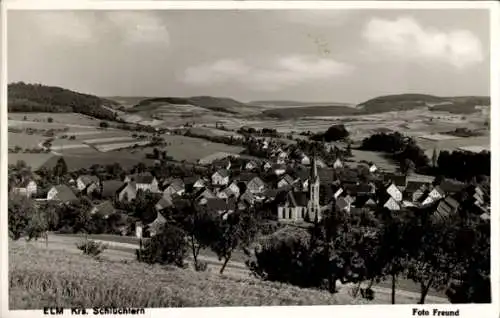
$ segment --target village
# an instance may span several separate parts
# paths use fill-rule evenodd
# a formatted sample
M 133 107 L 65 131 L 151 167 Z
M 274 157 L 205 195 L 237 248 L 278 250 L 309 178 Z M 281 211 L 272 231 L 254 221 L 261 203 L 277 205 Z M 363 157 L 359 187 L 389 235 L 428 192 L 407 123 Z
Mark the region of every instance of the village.
M 473 199 L 473 207 L 485 218 L 489 218 L 490 208 L 490 193 L 488 183 L 468 184 L 454 180 L 413 174 L 406 174 L 396 171 L 386 171 L 369 162 L 354 162 L 348 158 L 347 143 L 336 142 L 332 150 L 332 143 L 324 143 L 325 150 L 336 154 L 327 161 L 313 153 L 307 154 L 295 147 L 288 146 L 270 138 L 259 138 L 249 137 L 248 143 L 257 144 L 261 151 L 269 154 L 269 158 L 261 158 L 231 154 L 218 153 L 199 160 L 199 170 L 186 175 L 185 171 L 154 175 L 155 167 L 162 164 L 158 159 L 152 167 L 134 168 L 124 174 L 124 178 L 114 175 L 102 176 L 94 166 L 93 174 L 88 172 L 80 174 L 76 171 L 67 171 L 58 184 L 51 184 L 43 194 L 39 189 L 40 175 L 34 174 L 18 179 L 16 183 L 10 185 L 11 194 L 20 194 L 33 199 L 40 206 L 47 202 L 65 204 L 77 201 L 82 197 L 88 197 L 94 205 L 90 214 L 107 219 L 112 215 L 119 216 L 127 213 L 119 208 L 146 193 L 153 194 L 155 213 L 123 228 L 122 234 L 150 237 L 154 235 L 165 222 L 169 212 L 179 199 L 187 198 L 224 218 L 236 211 L 258 207 L 266 210 L 266 218 L 283 223 L 307 224 L 321 219 L 323 211 L 330 209 L 344 213 L 354 213 L 358 210 L 375 210 L 385 208 L 391 211 L 398 211 L 410 208 L 435 209 L 434 217 L 444 217 L 459 211 L 464 192 L 469 193 Z M 66 165 L 63 157 L 59 157 L 57 164 Z M 89 168 L 97 163 L 88 162 Z

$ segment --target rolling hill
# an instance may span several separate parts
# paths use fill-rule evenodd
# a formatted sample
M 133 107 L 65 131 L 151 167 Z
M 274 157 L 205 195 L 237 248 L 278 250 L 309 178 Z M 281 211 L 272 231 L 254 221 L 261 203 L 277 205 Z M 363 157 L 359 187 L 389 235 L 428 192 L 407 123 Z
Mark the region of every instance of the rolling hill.
M 328 102 L 310 102 L 296 101 L 274 100 L 270 100 L 268 101 L 253 101 L 248 103 L 249 105 L 265 107 L 269 108 L 290 107 L 317 107 L 321 106 L 325 107 L 332 106 L 332 107 L 337 106 L 352 106 L 348 103 Z
M 248 105 L 230 98 L 226 98 L 206 96 L 195 96 L 186 98 L 178 97 L 164 97 L 150 98 L 142 100 L 132 108 L 128 110 L 129 112 L 152 111 L 158 107 L 168 105 L 191 105 L 197 107 L 204 108 L 212 111 L 221 112 L 232 114 L 236 114 L 240 113 L 242 109 L 249 107 Z
M 307 107 L 293 107 L 281 108 L 269 109 L 262 112 L 262 115 L 273 118 L 286 119 L 296 118 L 303 117 L 320 117 L 337 116 L 341 116 L 358 115 L 363 113 L 363 111 L 355 108 L 343 106 L 311 106 Z
M 73 112 L 87 115 L 101 119 L 114 120 L 115 116 L 114 112 L 102 106 L 117 106 L 116 102 L 92 95 L 80 93 L 59 87 L 36 84 L 28 84 L 21 82 L 8 84 L 8 112 Z
M 490 105 L 490 97 L 472 96 L 443 97 L 421 94 L 399 94 L 397 95 L 389 95 L 377 97 L 364 102 L 357 105 L 356 108 L 368 113 L 377 113 L 393 111 L 399 111 L 410 110 L 420 108 L 425 108 L 434 111 L 445 111 L 453 113 L 470 113 L 478 111 L 474 108 L 478 105 Z

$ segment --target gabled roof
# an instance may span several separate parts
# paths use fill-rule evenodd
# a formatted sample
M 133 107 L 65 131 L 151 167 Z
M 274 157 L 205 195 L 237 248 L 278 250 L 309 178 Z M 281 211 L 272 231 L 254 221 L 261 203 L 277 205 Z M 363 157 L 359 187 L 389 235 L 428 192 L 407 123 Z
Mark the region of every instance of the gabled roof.
M 260 187 L 264 187 L 267 185 L 263 182 L 262 178 L 261 180 L 258 176 L 256 176 L 250 180 L 249 183 L 249 184 L 253 184 L 260 188 Z
M 171 197 L 165 195 L 160 198 L 160 200 L 156 203 L 155 207 L 159 210 L 161 210 L 169 207 L 173 207 L 174 205 Z
M 116 194 L 124 184 L 122 181 L 116 180 L 106 180 L 102 182 L 102 197 L 107 198 L 114 197 Z
M 440 188 L 447 194 L 451 194 L 459 192 L 463 190 L 466 186 L 464 183 L 451 181 L 452 180 L 443 180 L 439 185 Z
M 100 181 L 98 177 L 94 175 L 82 175 L 77 178 L 86 186 L 87 186 L 93 183 L 97 183 Z
M 115 209 L 111 201 L 107 200 L 97 205 L 95 205 L 93 211 L 95 211 L 94 213 L 102 217 L 107 217 L 115 212 Z
M 293 178 L 290 175 L 286 174 L 280 179 L 280 183 L 281 181 L 285 181 L 290 185 L 294 182 Z
M 229 171 L 226 169 L 219 169 L 218 171 L 214 173 L 214 175 L 217 174 L 221 176 L 222 178 L 229 177 Z
M 139 174 L 129 175 L 128 177 L 137 184 L 150 184 L 153 182 L 154 178 L 154 176 L 150 173 L 143 173 Z
M 429 186 L 429 183 L 420 181 L 408 181 L 405 191 L 405 192 L 412 193 L 417 191 L 418 190 L 422 190 L 422 191 L 426 190 Z
M 177 178 L 178 179 L 174 179 L 167 188 L 167 189 L 170 188 L 176 192 L 183 190 L 184 190 L 185 186 L 183 181 L 182 180 Z
M 350 202 L 344 197 L 339 197 L 335 202 L 335 204 L 336 208 L 342 210 L 349 206 Z
M 65 202 L 69 202 L 78 200 L 75 194 L 74 193 L 68 186 L 64 185 L 58 185 L 54 187 L 57 191 L 57 193 L 56 198 L 61 201 Z
M 384 176 L 384 181 L 390 181 L 394 182 L 395 185 L 399 187 L 403 187 L 406 186 L 407 181 L 407 177 L 405 175 L 391 174 L 387 174 L 385 175 Z

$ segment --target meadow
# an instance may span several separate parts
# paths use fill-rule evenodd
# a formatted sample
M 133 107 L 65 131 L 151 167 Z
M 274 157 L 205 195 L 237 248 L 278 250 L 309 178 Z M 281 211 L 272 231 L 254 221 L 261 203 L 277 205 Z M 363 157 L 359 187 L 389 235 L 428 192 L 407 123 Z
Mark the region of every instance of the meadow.
M 140 264 L 133 261 L 115 261 L 103 259 L 98 260 L 83 255 L 73 254 L 58 250 L 50 250 L 32 245 L 10 241 L 9 246 L 9 306 L 10 310 L 31 309 L 40 309 L 47 306 L 73 307 L 77 306 L 87 308 L 96 306 L 135 307 L 189 307 L 222 306 L 260 306 L 362 304 L 362 300 L 354 299 L 347 294 L 332 295 L 327 292 L 300 288 L 279 283 L 264 282 L 251 278 L 239 278 L 207 272 L 195 272 L 189 269 L 182 269 L 166 266 Z

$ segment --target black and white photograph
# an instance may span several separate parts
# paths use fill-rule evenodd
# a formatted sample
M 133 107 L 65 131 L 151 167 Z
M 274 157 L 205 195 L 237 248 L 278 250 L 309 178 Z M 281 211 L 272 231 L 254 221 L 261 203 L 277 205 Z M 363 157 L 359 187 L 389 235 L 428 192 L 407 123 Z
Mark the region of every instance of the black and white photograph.
M 405 304 L 410 307 L 384 306 L 388 318 L 395 307 L 407 316 L 462 316 L 460 304 L 492 305 L 499 280 L 492 273 L 491 232 L 492 166 L 490 141 L 492 137 L 492 3 L 474 8 L 360 6 L 287 8 L 241 5 L 175 8 L 99 7 L 96 0 L 87 8 L 4 8 L 4 97 L 2 107 L 2 162 L 4 169 L 2 228 L 4 285 L 8 317 L 18 311 L 34 310 L 34 315 L 61 314 L 57 308 L 87 308 L 83 315 L 145 314 L 152 308 L 348 305 L 324 309 L 323 313 L 350 307 Z

